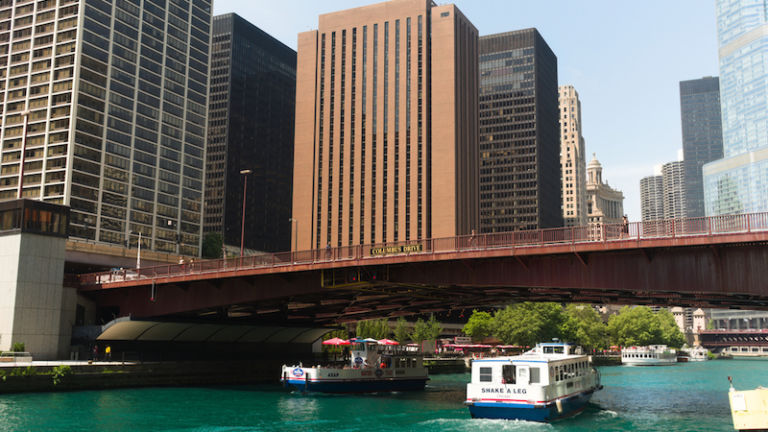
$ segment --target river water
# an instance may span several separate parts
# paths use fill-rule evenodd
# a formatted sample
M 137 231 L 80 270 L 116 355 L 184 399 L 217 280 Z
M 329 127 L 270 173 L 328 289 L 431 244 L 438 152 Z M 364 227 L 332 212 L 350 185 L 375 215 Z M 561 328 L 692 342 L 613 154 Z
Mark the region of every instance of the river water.
M 0 395 L 0 431 L 136 431 L 221 432 L 228 431 L 472 431 L 733 431 L 727 397 L 728 386 L 727 375 L 733 376 L 737 389 L 751 389 L 759 385 L 768 386 L 768 360 L 720 360 L 663 367 L 600 367 L 604 390 L 597 392 L 586 410 L 576 417 L 549 424 L 524 422 L 471 419 L 463 403 L 468 374 L 434 375 L 424 392 L 364 395 L 303 395 L 290 392 L 277 385 L 200 388 L 157 388 L 39 394 Z

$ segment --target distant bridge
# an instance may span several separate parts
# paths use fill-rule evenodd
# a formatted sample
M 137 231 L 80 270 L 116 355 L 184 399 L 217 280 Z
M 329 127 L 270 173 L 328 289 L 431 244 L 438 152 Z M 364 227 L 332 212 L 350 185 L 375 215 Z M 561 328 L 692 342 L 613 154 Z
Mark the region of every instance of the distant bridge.
M 768 213 L 605 225 L 487 234 L 270 254 L 80 275 L 81 292 L 118 316 L 191 318 L 214 317 L 260 321 L 325 324 L 367 319 L 496 306 L 524 300 L 567 302 L 668 305 L 725 308 L 768 309 Z

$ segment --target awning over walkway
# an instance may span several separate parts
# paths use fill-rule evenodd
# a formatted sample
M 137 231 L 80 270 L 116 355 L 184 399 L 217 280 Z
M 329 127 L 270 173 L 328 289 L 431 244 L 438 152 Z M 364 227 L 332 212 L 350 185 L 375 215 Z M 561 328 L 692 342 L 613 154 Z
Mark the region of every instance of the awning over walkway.
M 269 343 L 282 344 L 286 343 L 309 344 L 314 342 L 335 328 L 287 327 L 193 323 L 168 322 L 154 321 L 138 321 L 127 319 L 118 319 L 107 325 L 97 340 L 104 341 L 136 341 L 159 342 L 181 342 L 244 343 Z

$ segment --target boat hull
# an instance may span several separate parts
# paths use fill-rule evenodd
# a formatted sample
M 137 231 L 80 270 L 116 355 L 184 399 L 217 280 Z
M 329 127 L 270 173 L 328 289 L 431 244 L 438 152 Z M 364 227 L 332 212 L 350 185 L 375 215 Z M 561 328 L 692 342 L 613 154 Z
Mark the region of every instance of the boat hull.
M 532 404 L 516 402 L 487 402 L 481 401 L 467 402 L 471 417 L 475 418 L 519 420 L 542 422 L 549 422 L 578 414 L 584 409 L 594 393 L 595 389 L 591 389 L 572 396 L 560 399 L 559 407 L 557 401 L 551 401 L 545 404 Z
M 339 393 L 366 393 L 383 392 L 406 391 L 418 391 L 424 389 L 428 378 L 401 379 L 380 379 L 325 381 L 310 381 L 298 379 L 288 379 L 284 384 L 302 392 Z

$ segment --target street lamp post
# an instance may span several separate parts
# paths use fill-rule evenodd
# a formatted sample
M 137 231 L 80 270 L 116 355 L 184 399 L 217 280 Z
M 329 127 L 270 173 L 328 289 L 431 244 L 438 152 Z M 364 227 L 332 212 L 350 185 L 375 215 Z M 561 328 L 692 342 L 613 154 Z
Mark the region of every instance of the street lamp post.
M 240 263 L 242 267 L 242 260 L 244 248 L 244 239 L 245 223 L 247 187 L 247 176 L 253 172 L 250 169 L 240 170 L 240 174 L 244 176 L 243 199 L 241 221 L 241 232 Z

